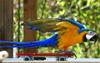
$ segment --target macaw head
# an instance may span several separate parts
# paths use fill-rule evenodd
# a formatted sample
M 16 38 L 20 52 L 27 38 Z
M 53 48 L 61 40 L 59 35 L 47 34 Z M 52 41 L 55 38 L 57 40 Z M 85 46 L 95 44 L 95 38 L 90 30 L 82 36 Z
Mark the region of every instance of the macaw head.
M 97 33 L 96 33 L 92 31 L 87 31 L 89 32 L 85 35 L 83 40 L 84 42 L 89 41 L 92 43 L 92 42 L 96 42 L 98 38 L 98 37 Z

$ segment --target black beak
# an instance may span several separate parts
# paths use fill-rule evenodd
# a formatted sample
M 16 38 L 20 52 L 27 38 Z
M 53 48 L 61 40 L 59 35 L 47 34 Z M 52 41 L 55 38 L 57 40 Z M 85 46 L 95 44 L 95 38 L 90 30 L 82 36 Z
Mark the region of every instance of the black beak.
M 87 42 L 88 41 L 93 42 L 97 42 L 98 38 L 98 35 L 96 33 L 92 38 L 88 40 L 86 37 L 86 35 L 84 35 L 83 40 L 83 42 Z
M 98 36 L 97 34 L 93 36 L 89 41 L 92 41 L 97 42 Z

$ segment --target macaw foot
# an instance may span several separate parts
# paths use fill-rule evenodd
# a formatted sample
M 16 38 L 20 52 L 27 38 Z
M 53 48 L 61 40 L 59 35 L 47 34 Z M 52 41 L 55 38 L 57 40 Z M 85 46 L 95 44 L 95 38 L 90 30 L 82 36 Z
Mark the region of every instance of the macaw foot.
M 66 50 L 60 50 L 59 53 L 62 53 L 70 55 L 70 57 L 74 57 L 73 56 L 76 58 L 78 57 L 76 55 L 73 51 L 69 50 L 64 51 Z

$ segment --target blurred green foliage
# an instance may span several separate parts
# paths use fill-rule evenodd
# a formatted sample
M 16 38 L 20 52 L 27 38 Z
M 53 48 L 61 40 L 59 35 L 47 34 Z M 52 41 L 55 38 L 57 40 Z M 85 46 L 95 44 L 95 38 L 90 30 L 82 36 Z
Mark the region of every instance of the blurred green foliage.
M 38 19 L 47 18 L 53 18 L 61 16 L 64 17 L 70 17 L 77 20 L 81 23 L 85 25 L 88 28 L 92 30 L 93 30 L 99 34 L 100 37 L 100 1 L 100 0 L 38 0 L 37 9 Z M 92 44 L 88 42 L 81 44 L 76 44 L 76 45 L 71 47 L 70 49 L 74 51 L 76 54 L 78 58 L 84 58 L 82 57 L 89 58 L 100 58 L 100 38 L 99 38 L 97 42 Z M 44 52 L 44 50 L 47 52 L 53 52 L 51 51 L 55 52 L 53 51 L 57 49 L 47 48 L 39 48 L 39 52 Z M 40 40 L 43 39 L 43 36 L 39 36 L 42 37 Z M 47 36 L 47 35 L 48 34 L 44 35 Z
M 38 0 L 37 5 L 37 16 L 38 14 L 37 18 L 39 19 L 48 18 L 55 18 L 60 16 L 65 17 L 69 17 L 77 20 L 81 23 L 83 24 L 88 28 L 92 30 L 93 30 L 99 34 L 99 38 L 100 36 L 100 0 Z M 76 45 L 71 47 L 70 49 L 74 51 L 76 54 L 78 58 L 84 58 L 82 57 L 89 58 L 100 58 L 100 37 L 97 42 L 92 44 L 90 43 L 84 42 L 86 43 L 80 44 L 76 44 Z M 23 0 L 20 0 L 20 7 L 19 5 L 18 7 L 19 3 L 18 2 L 19 0 L 14 0 L 14 12 L 13 10 L 14 19 L 13 17 L 14 23 L 14 34 L 13 32 L 14 37 L 14 41 L 18 41 L 19 38 L 21 42 L 23 39 L 24 34 L 23 33 L 23 26 L 22 28 L 21 23 L 23 23 Z M 58 50 L 56 48 L 52 48 L 50 47 L 46 48 L 42 47 L 43 48 L 38 48 L 38 52 L 41 53 L 45 53 L 43 52 L 47 53 L 50 52 L 54 53 L 56 53 L 54 52 Z M 38 33 L 37 31 L 38 35 L 37 33 L 37 39 L 40 40 L 50 37 L 53 34 L 49 33 L 45 33 L 44 35 L 40 35 L 39 31 Z
M 23 41 L 23 35 L 24 37 L 23 30 L 23 26 L 20 25 L 23 23 L 23 0 L 13 0 L 13 25 L 14 23 L 13 28 L 13 40 L 15 41 L 19 41 L 19 42 Z

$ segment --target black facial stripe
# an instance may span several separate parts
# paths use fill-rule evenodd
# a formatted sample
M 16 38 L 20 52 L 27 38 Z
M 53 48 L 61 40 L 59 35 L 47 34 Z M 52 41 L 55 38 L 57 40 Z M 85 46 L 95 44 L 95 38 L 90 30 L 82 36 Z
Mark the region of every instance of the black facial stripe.
M 87 41 L 86 37 L 86 33 L 83 37 L 83 42 L 86 42 Z

